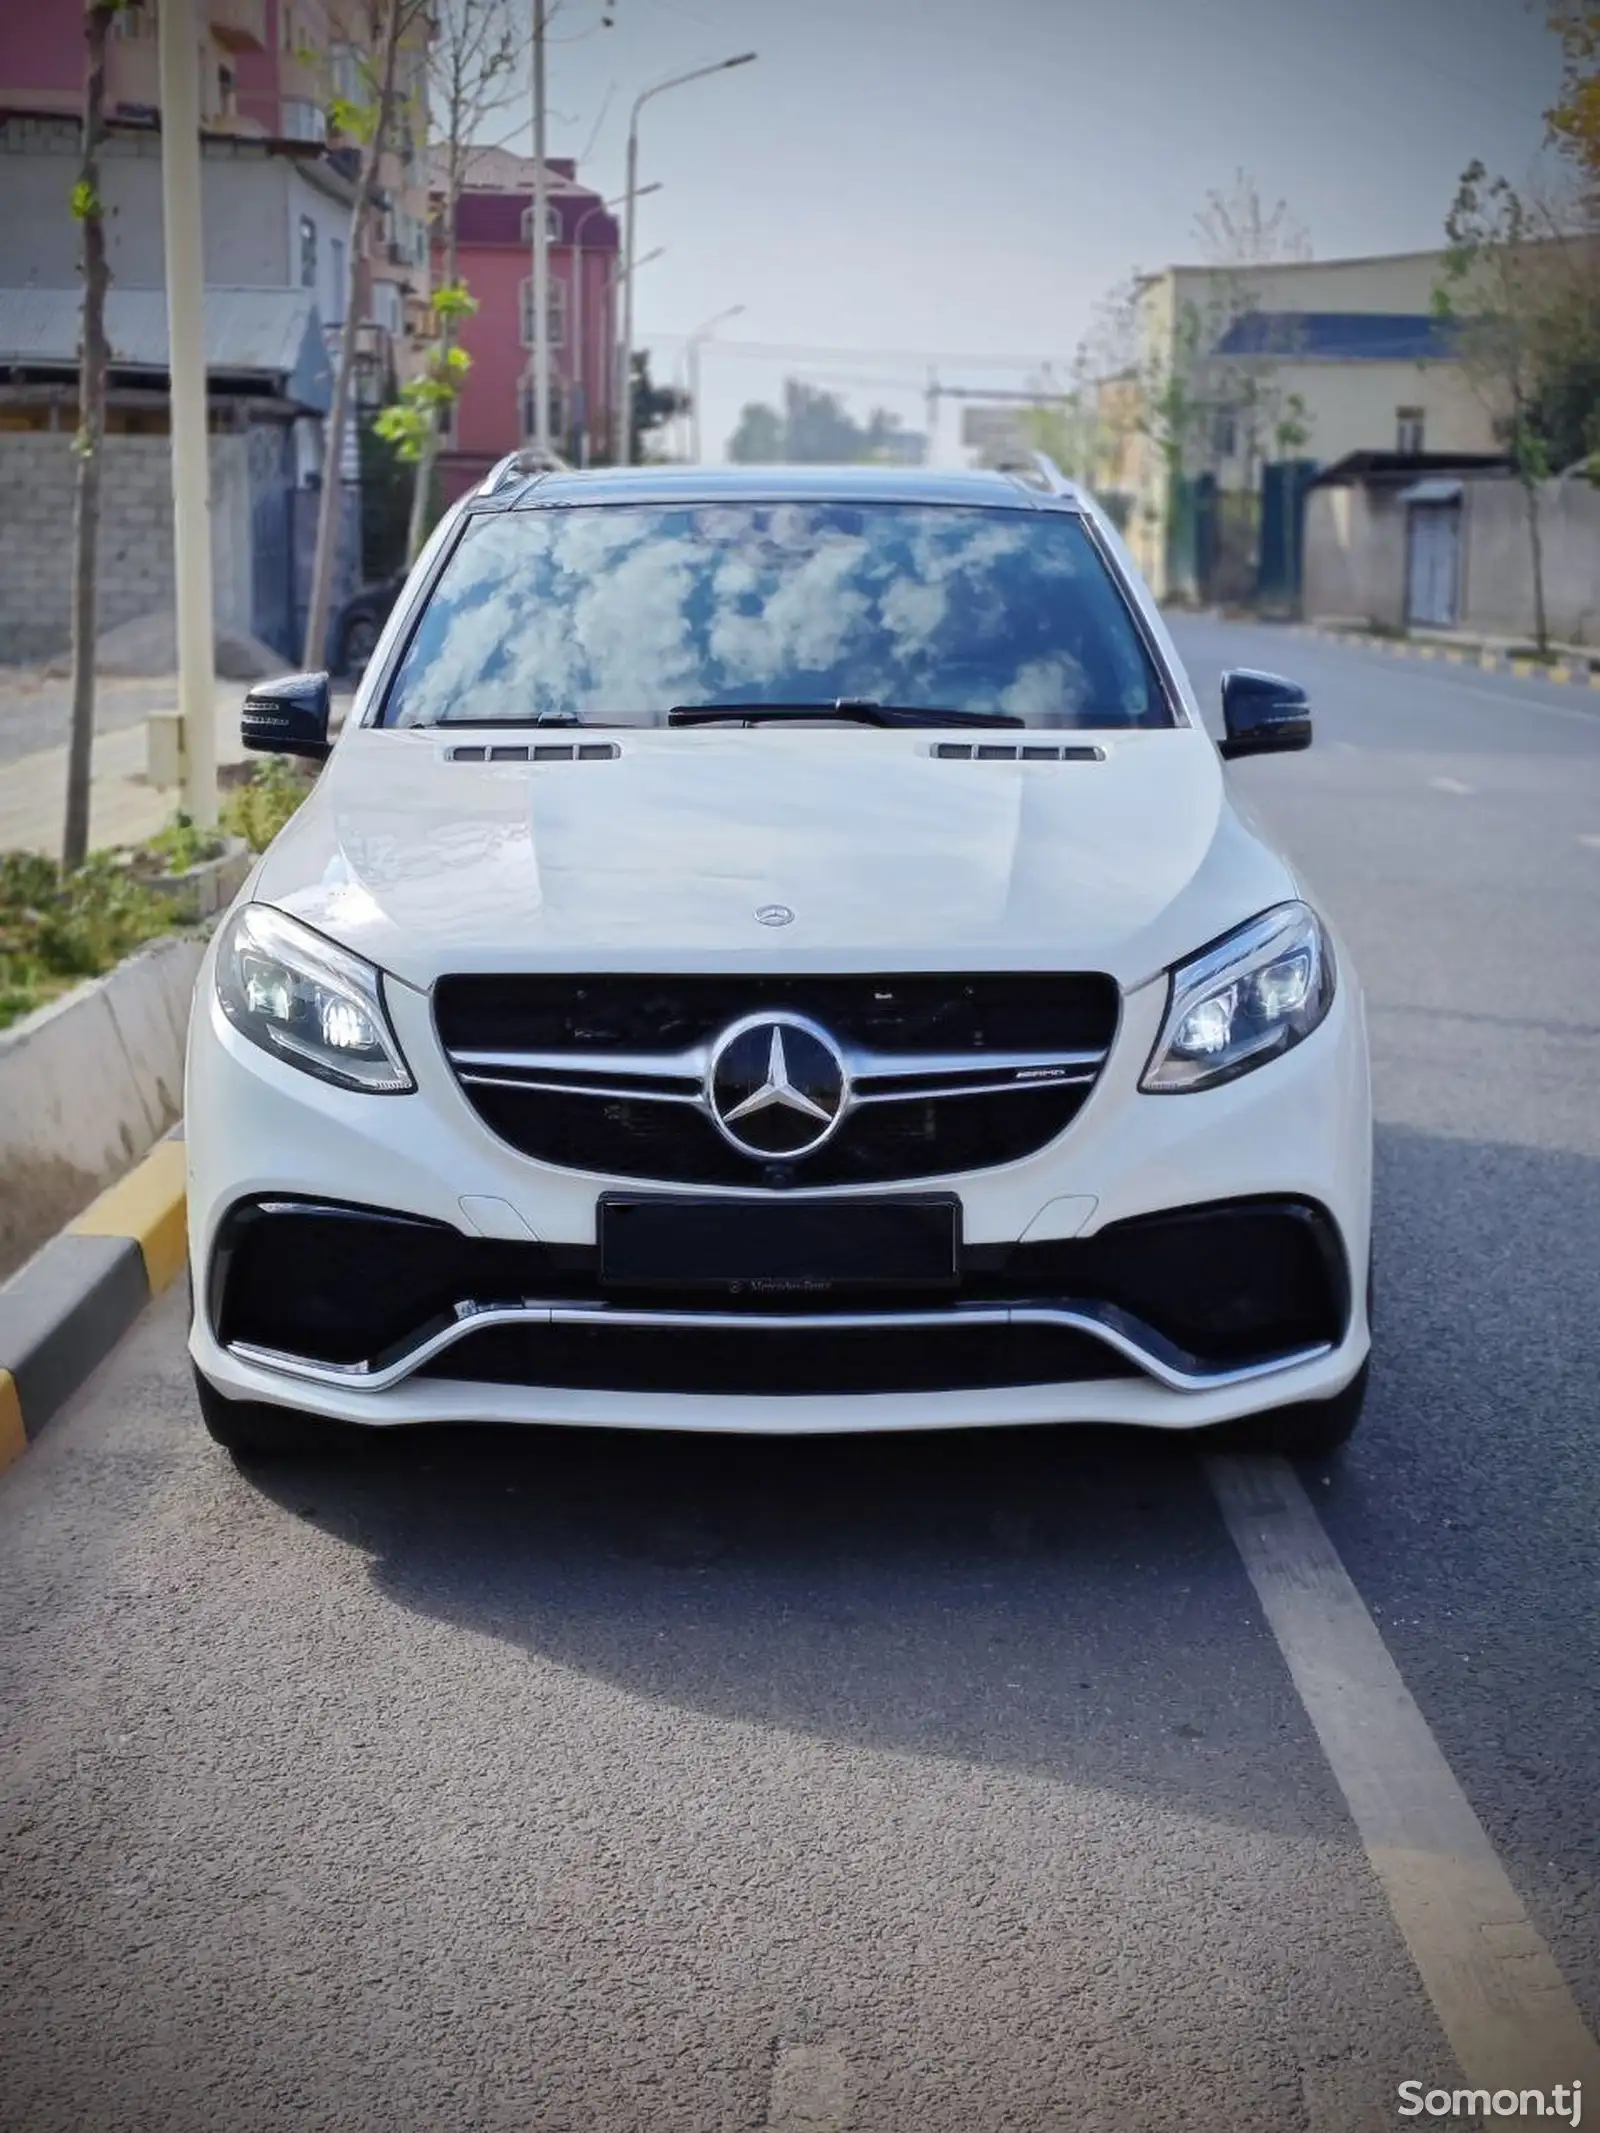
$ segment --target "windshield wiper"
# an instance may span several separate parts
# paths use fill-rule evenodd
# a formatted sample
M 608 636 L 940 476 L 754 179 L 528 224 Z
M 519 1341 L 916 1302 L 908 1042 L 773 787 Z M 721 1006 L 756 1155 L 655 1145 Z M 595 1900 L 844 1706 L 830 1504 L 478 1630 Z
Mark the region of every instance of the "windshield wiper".
M 821 719 L 877 727 L 1024 727 L 1023 717 L 999 713 L 891 706 L 854 698 L 840 698 L 824 703 L 744 703 L 705 705 L 679 705 L 671 707 L 666 718 L 669 727 L 688 727 L 731 721 L 749 725 L 807 719 Z

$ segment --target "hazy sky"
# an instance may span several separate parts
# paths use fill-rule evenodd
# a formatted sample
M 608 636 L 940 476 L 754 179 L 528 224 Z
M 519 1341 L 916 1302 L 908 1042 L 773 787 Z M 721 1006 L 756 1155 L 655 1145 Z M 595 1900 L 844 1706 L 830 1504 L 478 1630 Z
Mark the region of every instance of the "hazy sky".
M 717 457 L 745 399 L 777 399 L 786 369 L 847 392 L 855 413 L 880 400 L 920 428 L 927 355 L 946 384 L 1025 384 L 1027 371 L 960 360 L 985 355 L 1067 365 L 1099 293 L 1128 273 L 1194 257 L 1193 216 L 1241 164 L 1308 227 L 1316 258 L 1434 245 L 1460 169 L 1473 156 L 1521 178 L 1536 157 L 1560 64 L 1540 7 L 1513 0 L 664 0 L 613 0 L 614 27 L 600 28 L 601 0 L 564 0 L 549 43 L 550 152 L 580 155 L 580 175 L 608 195 L 621 191 L 628 107 L 640 89 L 674 73 L 754 47 L 758 63 L 666 93 L 644 109 L 639 177 L 665 189 L 640 205 L 640 250 L 666 249 L 638 278 L 637 337 L 654 351 L 657 374 L 672 376 L 682 336 L 719 310 L 745 305 L 721 341 L 880 352 L 842 357 L 759 355 L 713 344 L 703 357 L 706 450 Z M 956 409 L 944 403 L 941 456 L 955 458 Z M 527 121 L 525 101 L 493 126 L 502 138 Z

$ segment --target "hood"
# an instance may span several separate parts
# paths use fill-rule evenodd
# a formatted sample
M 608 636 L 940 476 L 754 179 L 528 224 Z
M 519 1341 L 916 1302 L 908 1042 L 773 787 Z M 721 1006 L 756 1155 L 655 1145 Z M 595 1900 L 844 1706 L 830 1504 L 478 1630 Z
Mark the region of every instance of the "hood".
M 343 736 L 314 792 L 265 858 L 254 892 L 419 988 L 448 972 L 529 969 L 917 970 L 996 967 L 1104 969 L 1131 987 L 1296 889 L 1287 866 L 1232 808 L 1213 743 L 1198 729 L 1091 736 L 1031 734 L 1031 742 L 1095 743 L 1101 760 L 1031 762 L 940 758 L 934 750 L 966 736 L 930 731 L 767 729 L 589 731 L 619 751 L 608 759 L 494 763 L 451 759 L 460 747 L 566 740 L 551 733 L 356 729 Z M 773 904 L 793 911 L 793 921 L 772 926 L 755 915 Z

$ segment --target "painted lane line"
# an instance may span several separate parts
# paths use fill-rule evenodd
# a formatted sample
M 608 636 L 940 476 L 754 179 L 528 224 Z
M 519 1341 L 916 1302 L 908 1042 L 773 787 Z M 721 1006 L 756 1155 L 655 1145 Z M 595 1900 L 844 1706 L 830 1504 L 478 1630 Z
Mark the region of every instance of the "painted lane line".
M 1578 843 L 1591 848 L 1600 849 L 1600 834 L 1586 833 L 1579 833 Z
M 841 2133 L 850 2116 L 853 2086 L 844 2053 L 833 2043 L 795 2045 L 780 2050 L 775 2060 L 763 2123 L 766 2133 Z
M 1205 1462 L 1213 1491 L 1447 2039 L 1469 2084 L 1493 2090 L 1550 2087 L 1580 2079 L 1600 2094 L 1600 2050 L 1431 1733 L 1293 1469 L 1285 1460 L 1214 1455 Z
M 1436 790 L 1458 796 L 1465 796 L 1473 794 L 1477 788 L 1470 784 L 1449 776 L 1434 776 L 1427 781 L 1430 787 Z

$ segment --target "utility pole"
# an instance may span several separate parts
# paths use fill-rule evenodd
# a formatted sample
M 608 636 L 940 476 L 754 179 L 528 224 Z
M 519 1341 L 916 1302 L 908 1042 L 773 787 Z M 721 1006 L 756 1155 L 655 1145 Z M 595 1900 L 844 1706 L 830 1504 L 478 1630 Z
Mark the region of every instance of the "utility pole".
M 546 165 L 546 40 L 547 0 L 534 0 L 532 67 L 533 156 L 532 311 L 531 338 L 534 405 L 534 441 L 542 451 L 550 450 L 550 355 L 548 329 L 549 262 L 548 247 L 548 175 Z
M 925 451 L 925 464 L 932 466 L 936 460 L 936 441 L 940 388 L 936 370 L 930 364 L 925 395 L 927 437 Z
M 183 810 L 199 828 L 210 829 L 217 821 L 216 743 L 202 228 L 198 32 L 194 0 L 162 0 L 158 21 L 163 217 L 168 321 L 178 685 L 181 732 L 180 781 Z

